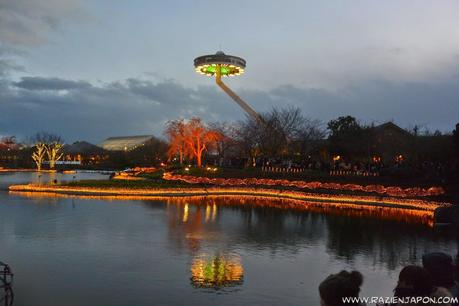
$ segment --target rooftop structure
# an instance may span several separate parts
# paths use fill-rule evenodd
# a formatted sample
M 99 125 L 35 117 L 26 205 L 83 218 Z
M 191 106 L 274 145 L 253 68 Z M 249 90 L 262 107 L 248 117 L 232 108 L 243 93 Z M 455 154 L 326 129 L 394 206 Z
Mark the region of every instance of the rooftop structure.
M 92 153 L 102 153 L 103 149 L 100 147 L 85 141 L 77 141 L 70 145 L 65 145 L 64 148 L 64 152 L 67 153 L 71 154 Z
M 105 150 L 112 151 L 129 151 L 137 148 L 144 145 L 144 144 L 155 137 L 152 135 L 141 135 L 139 136 L 112 137 L 108 138 L 99 144 L 97 145 Z

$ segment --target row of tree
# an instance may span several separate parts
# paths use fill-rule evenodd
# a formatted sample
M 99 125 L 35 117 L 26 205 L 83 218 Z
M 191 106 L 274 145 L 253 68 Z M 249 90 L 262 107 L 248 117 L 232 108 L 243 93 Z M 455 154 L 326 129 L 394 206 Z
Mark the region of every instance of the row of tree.
M 345 116 L 329 121 L 326 126 L 319 121 L 305 117 L 298 108 L 275 109 L 261 115 L 262 121 L 257 121 L 250 118 L 233 124 L 225 123 L 214 123 L 206 124 L 197 117 L 187 121 L 182 119 L 170 121 L 166 124 L 165 134 L 170 144 L 168 154 L 169 160 L 178 159 L 181 165 L 185 159 L 194 160 L 198 166 L 202 166 L 203 154 L 215 156 L 220 160 L 227 160 L 231 158 L 240 158 L 245 160 L 247 165 L 255 166 L 256 160 L 263 159 L 317 160 L 328 161 L 334 157 L 357 162 L 368 162 L 385 159 L 394 162 L 405 159 L 409 156 L 411 162 L 418 164 L 427 161 L 446 161 L 453 156 L 453 138 L 457 140 L 458 136 L 443 135 L 439 132 L 431 133 L 427 131 L 420 133 L 420 128 L 416 126 L 407 130 L 402 129 L 390 122 L 379 126 L 372 124 L 362 124 L 353 117 Z
M 46 159 L 49 163 L 49 169 L 55 169 L 56 162 L 60 160 L 63 156 L 62 149 L 64 145 L 62 138 L 58 135 L 46 133 L 39 133 L 34 136 L 32 141 L 36 144 L 34 146 L 34 150 L 32 153 L 32 158 L 36 165 L 38 171 L 40 171 Z
M 250 118 L 234 124 L 224 123 L 217 123 L 205 124 L 200 118 L 193 118 L 187 121 L 183 119 L 169 121 L 166 125 L 165 133 L 170 145 L 168 153 L 169 160 L 177 159 L 181 165 L 185 159 L 195 159 L 197 165 L 201 166 L 204 152 L 211 152 L 220 159 L 225 159 L 233 157 L 245 158 L 250 165 L 254 165 L 256 158 L 261 156 L 278 157 L 283 157 L 308 154 L 317 146 L 317 142 L 325 137 L 326 133 L 319 121 L 305 118 L 297 107 L 282 110 L 274 109 L 268 113 L 262 115 L 263 121 L 256 121 Z

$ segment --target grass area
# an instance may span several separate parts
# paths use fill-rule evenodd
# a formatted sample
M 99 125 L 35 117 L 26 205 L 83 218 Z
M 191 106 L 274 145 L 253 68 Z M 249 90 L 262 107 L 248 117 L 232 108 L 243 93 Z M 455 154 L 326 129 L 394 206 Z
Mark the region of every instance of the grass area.
M 132 181 L 128 180 L 86 180 L 70 182 L 61 184 L 63 186 L 79 187 L 102 188 L 118 188 L 141 189 L 169 188 L 184 188 L 199 187 L 199 185 L 192 185 L 184 182 L 176 181 L 170 181 L 159 179 L 151 180 Z
M 162 180 L 162 179 L 164 172 L 163 170 L 157 170 L 159 171 L 148 173 L 143 173 L 138 176 L 145 178 L 149 180 Z

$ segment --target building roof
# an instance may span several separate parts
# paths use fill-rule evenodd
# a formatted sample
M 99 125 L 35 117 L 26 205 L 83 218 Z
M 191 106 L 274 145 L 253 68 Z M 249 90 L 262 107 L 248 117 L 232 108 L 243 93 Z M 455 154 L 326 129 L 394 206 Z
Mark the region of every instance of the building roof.
M 100 153 L 104 150 L 100 147 L 85 141 L 77 141 L 70 145 L 65 145 L 64 150 L 67 153 L 75 154 L 88 153 Z
M 139 136 L 112 137 L 108 138 L 99 144 L 99 146 L 106 150 L 115 151 L 127 151 L 132 150 L 138 147 L 143 145 L 154 137 L 153 135 L 141 135 Z
M 405 136 L 411 136 L 411 134 L 407 131 L 406 130 L 401 128 L 397 125 L 392 122 L 387 122 L 380 125 L 374 127 L 374 130 L 377 132 L 381 132 L 385 131 L 390 130 L 394 131 Z

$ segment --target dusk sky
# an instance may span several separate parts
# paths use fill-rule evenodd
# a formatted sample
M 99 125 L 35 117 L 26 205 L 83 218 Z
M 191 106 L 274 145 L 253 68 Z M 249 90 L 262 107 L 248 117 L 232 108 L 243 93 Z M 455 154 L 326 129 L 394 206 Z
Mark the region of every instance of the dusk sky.
M 244 113 L 233 101 L 216 87 L 213 80 L 194 73 L 193 61 L 195 57 L 222 49 L 225 53 L 240 56 L 247 60 L 246 74 L 225 81 L 259 112 L 267 111 L 274 107 L 299 106 L 305 116 L 325 122 L 343 115 L 352 115 L 364 123 L 392 121 L 405 128 L 416 124 L 434 131 L 451 132 L 459 119 L 459 1 L 153 1 L 27 0 L 0 0 L 0 135 L 15 135 L 22 140 L 38 131 L 58 133 L 68 142 L 83 140 L 97 143 L 108 137 L 147 134 L 161 136 L 166 120 L 198 116 L 207 121 L 236 121 L 244 118 Z

